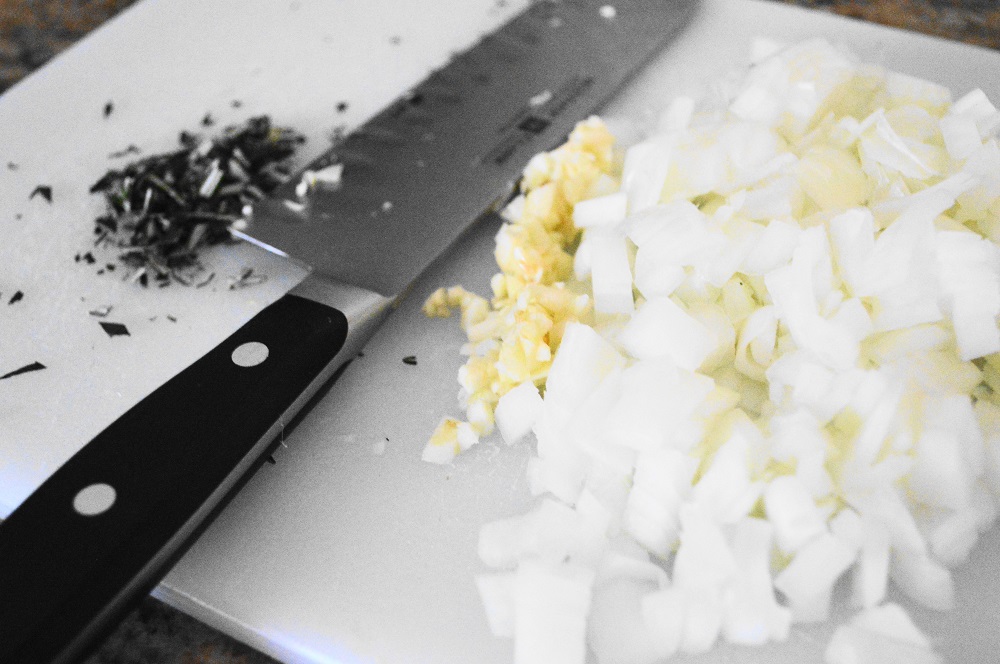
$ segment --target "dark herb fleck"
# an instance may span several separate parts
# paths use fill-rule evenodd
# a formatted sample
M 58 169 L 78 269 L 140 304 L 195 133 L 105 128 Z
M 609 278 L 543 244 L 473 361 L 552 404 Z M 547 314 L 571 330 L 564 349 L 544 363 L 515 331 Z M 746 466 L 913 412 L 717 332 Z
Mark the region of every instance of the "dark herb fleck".
M 100 325 L 109 337 L 122 336 L 120 335 L 131 336 L 125 324 L 101 321 Z
M 88 251 L 82 257 L 84 261 L 88 264 L 92 264 L 96 263 L 96 259 L 92 253 Z
M 415 356 L 411 355 L 403 358 L 403 363 L 409 365 L 413 366 L 417 365 L 417 360 Z
M 38 185 L 31 193 L 29 196 L 29 200 L 33 198 L 37 195 L 43 197 L 46 201 L 51 203 L 53 198 L 52 191 L 52 187 L 45 185 Z
M 390 38 L 390 43 L 393 45 L 399 45 L 402 41 L 400 36 L 396 35 L 395 35 Z
M 179 147 L 176 151 L 144 157 L 117 169 L 110 170 L 91 187 L 91 192 L 103 194 L 107 212 L 95 220 L 95 245 L 118 251 L 118 263 L 128 270 L 126 278 L 147 287 L 151 280 L 160 287 L 175 282 L 185 285 L 197 283 L 204 268 L 199 259 L 200 251 L 206 247 L 231 241 L 230 226 L 246 217 L 253 202 L 263 197 L 291 177 L 289 159 L 305 138 L 293 130 L 273 125 L 268 116 L 250 118 L 244 125 L 227 127 L 218 136 L 208 137 L 186 131 L 179 134 Z M 263 275 L 253 275 L 232 288 L 263 282 Z M 215 122 L 208 113 L 202 123 Z
M 212 113 L 206 113 L 202 119 L 201 124 L 206 127 L 214 126 L 215 120 L 211 114 Z
M 19 165 L 13 162 L 7 162 L 7 166 L 8 170 L 14 171 L 18 170 L 19 166 Z
M 167 315 L 166 318 L 170 321 L 176 323 L 178 319 L 172 315 Z
M 21 290 L 17 290 L 10 299 L 8 303 L 10 305 L 12 305 L 23 299 L 24 294 Z
M 234 290 L 262 283 L 267 279 L 266 275 L 262 275 L 254 274 L 253 268 L 244 268 L 238 277 L 230 277 L 229 289 Z
M 233 108 L 238 108 L 242 107 L 242 101 L 237 99 L 231 102 L 232 109 Z
M 103 114 L 105 118 L 108 118 L 112 113 L 114 109 L 114 104 L 112 101 L 108 101 L 103 108 Z
M 348 109 L 348 103 L 344 101 L 342 101 L 337 104 L 336 108 L 337 112 L 343 113 L 344 112 Z
M 22 374 L 41 370 L 46 368 L 46 366 L 36 361 L 0 376 L 0 380 L 7 379 Z
M 131 154 L 137 154 L 141 153 L 141 149 L 137 146 L 133 144 L 129 144 L 126 148 L 115 152 L 109 153 L 108 157 L 113 159 L 120 158 L 127 156 Z

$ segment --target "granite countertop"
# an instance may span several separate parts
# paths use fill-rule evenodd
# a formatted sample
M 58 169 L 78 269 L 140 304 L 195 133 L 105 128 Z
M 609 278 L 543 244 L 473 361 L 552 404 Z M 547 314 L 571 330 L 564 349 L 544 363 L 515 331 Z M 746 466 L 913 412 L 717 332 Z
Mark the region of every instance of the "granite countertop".
M 102 648 L 88 660 L 86 664 L 265 664 L 273 660 L 150 597 L 145 599 L 109 637 Z M 0 7 L 0 94 L 83 36 L 138 0 L 2 0 Z M 1000 8 L 995 0 L 773 0 L 834 13 L 996 49 L 1000 49 Z

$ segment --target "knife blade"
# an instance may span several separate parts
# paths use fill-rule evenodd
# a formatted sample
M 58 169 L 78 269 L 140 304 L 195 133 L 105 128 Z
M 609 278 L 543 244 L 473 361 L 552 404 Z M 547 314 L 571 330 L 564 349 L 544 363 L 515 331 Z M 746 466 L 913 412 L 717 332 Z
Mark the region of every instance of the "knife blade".
M 306 168 L 313 171 L 335 163 L 344 166 L 340 186 L 299 199 L 294 180 L 257 207 L 243 238 L 308 265 L 312 271 L 302 283 L 119 418 L 52 474 L 0 527 L 0 662 L 71 662 L 90 650 L 136 600 L 151 589 L 267 455 L 291 419 L 333 374 L 356 354 L 415 278 L 476 220 L 492 213 L 508 198 L 528 157 L 561 141 L 576 122 L 598 108 L 687 22 L 696 7 L 694 0 L 633 0 L 611 7 L 591 0 L 540 1 L 443 67 Z

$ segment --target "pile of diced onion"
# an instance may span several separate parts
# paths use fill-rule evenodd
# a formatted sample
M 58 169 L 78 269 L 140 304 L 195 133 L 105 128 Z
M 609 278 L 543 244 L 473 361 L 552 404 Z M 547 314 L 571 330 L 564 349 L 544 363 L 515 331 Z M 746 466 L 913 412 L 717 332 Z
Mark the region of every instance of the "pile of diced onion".
M 499 636 L 513 638 L 516 664 L 579 664 L 591 653 L 600 664 L 650 664 L 680 653 L 704 653 L 720 640 L 756 646 L 786 640 L 793 625 L 828 620 L 835 584 L 857 612 L 836 630 L 824 653 L 827 664 L 893 661 L 938 662 L 932 642 L 886 594 L 891 583 L 915 602 L 943 612 L 955 603 L 952 573 L 996 519 L 1000 485 L 1000 162 L 1000 113 L 979 89 L 957 98 L 937 84 L 867 65 L 821 39 L 785 47 L 760 41 L 744 79 L 724 81 L 703 99 L 679 98 L 669 104 L 649 137 L 622 147 L 596 117 L 580 124 L 562 147 L 531 160 L 495 245 L 498 264 L 491 301 L 457 287 L 437 291 L 425 305 L 430 316 L 461 308 L 469 358 L 459 375 L 466 421 L 445 417 L 426 447 L 424 459 L 445 464 L 496 427 L 508 444 L 535 444 L 527 478 L 538 503 L 529 513 L 485 525 L 480 532 L 479 554 L 493 571 L 476 579 L 491 628 Z

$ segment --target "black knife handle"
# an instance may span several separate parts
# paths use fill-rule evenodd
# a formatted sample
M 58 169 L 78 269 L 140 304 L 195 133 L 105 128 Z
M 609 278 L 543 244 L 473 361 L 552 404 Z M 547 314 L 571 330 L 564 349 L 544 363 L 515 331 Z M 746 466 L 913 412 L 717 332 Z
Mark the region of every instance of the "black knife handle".
M 0 662 L 7 664 L 41 664 L 45 662 L 71 662 L 81 656 L 160 580 L 224 499 L 270 447 L 313 384 L 331 371 L 348 335 L 347 317 L 335 308 L 293 295 L 286 295 L 253 318 L 238 331 L 119 418 L 61 467 L 0 525 Z

